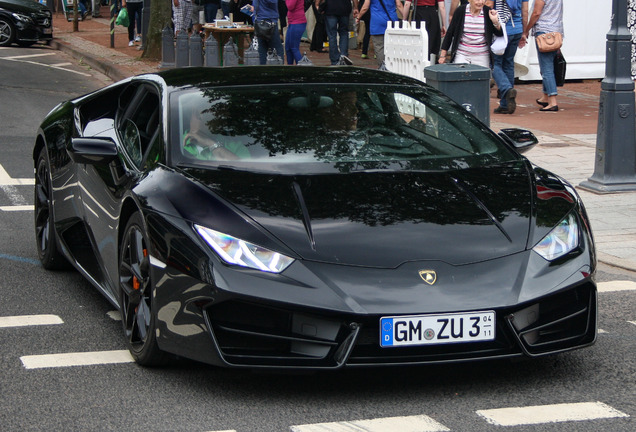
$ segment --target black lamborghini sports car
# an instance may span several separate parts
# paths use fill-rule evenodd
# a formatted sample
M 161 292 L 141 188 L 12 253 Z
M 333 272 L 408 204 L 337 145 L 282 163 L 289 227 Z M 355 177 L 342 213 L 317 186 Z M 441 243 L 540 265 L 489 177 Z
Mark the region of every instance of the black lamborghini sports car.
M 38 129 L 33 155 L 35 168 L 35 231 L 40 260 L 47 270 L 73 265 L 121 311 L 125 339 L 134 358 L 144 366 L 162 362 L 169 353 L 220 366 L 324 369 L 357 366 L 417 364 L 553 354 L 593 344 L 597 335 L 596 258 L 588 218 L 575 189 L 563 179 L 530 163 L 520 152 L 537 143 L 531 132 L 513 129 L 495 133 L 449 98 L 419 81 L 387 72 L 351 67 L 268 67 L 184 68 L 133 77 L 55 107 Z

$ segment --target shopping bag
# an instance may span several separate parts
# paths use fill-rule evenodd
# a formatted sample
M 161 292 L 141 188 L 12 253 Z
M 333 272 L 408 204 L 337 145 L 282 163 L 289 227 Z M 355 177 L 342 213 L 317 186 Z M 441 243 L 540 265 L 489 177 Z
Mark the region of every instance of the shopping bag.
M 560 49 L 559 49 L 556 54 L 554 61 L 554 73 L 556 81 L 556 86 L 563 86 L 565 82 L 566 68 L 567 64 L 565 59 Z
M 120 25 L 126 27 L 128 27 L 130 22 L 129 20 L 129 16 L 126 8 L 122 8 L 119 12 L 115 21 L 116 25 Z
M 503 32 L 502 36 L 493 35 L 493 40 L 491 46 L 491 51 L 496 55 L 503 55 L 507 47 L 508 39 L 505 25 L 501 26 Z

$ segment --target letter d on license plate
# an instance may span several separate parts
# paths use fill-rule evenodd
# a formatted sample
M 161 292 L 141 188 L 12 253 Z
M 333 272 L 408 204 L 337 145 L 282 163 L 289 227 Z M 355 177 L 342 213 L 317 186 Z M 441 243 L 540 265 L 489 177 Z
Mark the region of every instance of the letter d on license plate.
M 387 347 L 457 343 L 477 341 L 489 341 L 495 339 L 495 311 L 483 311 L 466 313 L 429 315 L 381 317 L 380 322 L 380 347 Z

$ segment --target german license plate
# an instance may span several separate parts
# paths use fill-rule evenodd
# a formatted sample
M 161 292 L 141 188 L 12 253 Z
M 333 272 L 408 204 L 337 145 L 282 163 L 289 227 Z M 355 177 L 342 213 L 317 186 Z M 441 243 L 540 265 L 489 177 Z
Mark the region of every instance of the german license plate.
M 489 341 L 495 339 L 495 311 L 481 311 L 465 313 L 384 317 L 380 318 L 380 347 L 389 347 L 437 344 L 447 344 L 478 341 Z

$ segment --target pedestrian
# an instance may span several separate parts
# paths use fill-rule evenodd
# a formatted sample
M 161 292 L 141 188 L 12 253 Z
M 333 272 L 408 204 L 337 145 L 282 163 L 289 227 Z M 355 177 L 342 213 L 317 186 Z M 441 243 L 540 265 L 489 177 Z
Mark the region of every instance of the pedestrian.
M 192 0 L 192 22 L 193 32 L 197 34 L 202 31 L 202 25 L 208 22 L 213 22 L 216 18 L 217 12 L 220 6 L 220 0 Z M 201 18 L 201 12 L 203 12 L 203 21 Z
M 384 53 L 384 35 L 389 21 L 393 22 L 398 21 L 398 13 L 403 17 L 403 6 L 401 0 L 395 0 L 394 5 L 390 5 L 388 0 L 367 0 L 361 8 L 358 14 L 358 19 L 370 10 L 371 17 L 369 29 L 374 48 L 376 59 L 378 66 L 382 66 L 385 58 Z
M 229 8 L 230 12 L 234 18 L 234 22 L 244 22 L 248 24 L 253 24 L 253 16 L 244 13 L 241 9 L 247 5 L 252 5 L 252 0 L 231 0 Z M 227 16 L 229 17 L 229 13 Z
M 274 25 L 274 29 L 271 33 L 270 37 L 257 36 L 258 45 L 259 61 L 260 65 L 266 65 L 269 50 L 274 50 L 280 59 L 284 59 L 284 50 L 282 44 L 278 27 L 279 14 L 278 9 L 278 0 L 254 0 L 253 4 L 249 7 L 254 13 L 253 18 L 254 22 L 262 20 L 266 21 Z
M 317 6 L 316 1 L 311 1 L 311 7 L 315 17 L 315 25 L 312 34 L 310 47 L 310 51 L 315 51 L 319 53 L 324 53 L 324 43 L 328 40 L 327 38 L 324 11 L 320 11 Z
M 174 33 L 177 37 L 179 33 L 188 29 L 191 21 L 192 15 L 192 0 L 172 0 L 173 21 L 174 29 Z
M 365 14 L 361 16 L 359 14 L 359 21 L 364 22 L 364 27 L 365 31 L 362 42 L 361 53 L 361 59 L 368 59 L 368 50 L 370 39 L 370 12 L 368 9 Z M 359 8 L 361 9 L 365 2 L 370 0 L 362 0 L 359 3 Z
M 563 22 L 563 4 L 562 0 L 535 0 L 534 7 L 526 28 L 524 32 L 524 36 L 528 37 L 531 28 L 535 37 L 545 33 L 555 32 L 564 33 Z M 536 100 L 537 104 L 541 106 L 540 111 L 557 112 L 559 109 L 557 102 L 557 95 L 558 95 L 554 70 L 554 62 L 557 51 L 549 52 L 541 52 L 537 49 L 539 65 L 542 78 L 543 92 L 542 96 Z
M 468 0 L 451 0 L 450 3 L 449 13 L 448 18 L 448 24 L 450 25 L 451 20 L 457 7 L 461 5 L 466 5 L 468 4 Z
M 349 33 L 349 17 L 354 10 L 354 17 L 358 16 L 358 0 L 353 0 L 353 10 L 351 0 L 316 0 L 320 11 L 322 3 L 326 3 L 324 10 L 327 34 L 329 42 L 329 56 L 331 65 L 336 65 L 340 63 L 341 56 L 346 64 L 353 64 L 348 57 Z
M 456 9 L 441 47 L 439 63 L 446 63 L 449 49 L 450 49 L 450 62 L 474 64 L 491 68 L 492 57 L 490 49 L 493 34 L 503 36 L 503 30 L 496 11 L 485 5 L 485 0 L 469 0 L 468 5 L 461 5 Z
M 414 15 L 411 21 L 416 23 L 416 28 L 421 28 L 421 23 L 424 22 L 428 37 L 428 59 L 432 54 L 437 58 L 439 54 L 442 38 L 446 32 L 446 13 L 444 0 L 416 0 L 414 12 Z M 407 14 L 410 9 L 412 0 L 406 0 L 404 4 L 404 10 Z M 440 18 L 442 24 L 440 27 Z
M 304 7 L 304 0 L 285 0 L 287 8 L 287 20 L 288 24 L 285 39 L 285 49 L 287 60 L 287 64 L 291 65 L 296 64 L 302 59 L 300 48 L 301 38 L 305 31 L 307 23 Z
M 525 28 L 528 21 L 528 0 L 488 0 L 486 5 L 496 10 L 499 14 L 500 22 L 506 26 L 506 30 L 508 41 L 505 51 L 502 55 L 493 54 L 493 78 L 497 86 L 500 100 L 499 106 L 494 109 L 494 113 L 501 114 L 513 114 L 516 109 L 516 101 L 517 91 L 514 87 L 514 59 L 518 47 L 523 48 L 526 44 L 526 38 L 524 34 Z
M 143 0 L 122 0 L 122 7 L 127 9 L 127 11 L 129 18 L 128 35 L 129 41 L 128 46 L 131 47 L 135 45 L 135 42 L 141 42 L 141 21 L 143 6 Z M 136 27 L 137 33 L 135 36 L 135 28 Z

